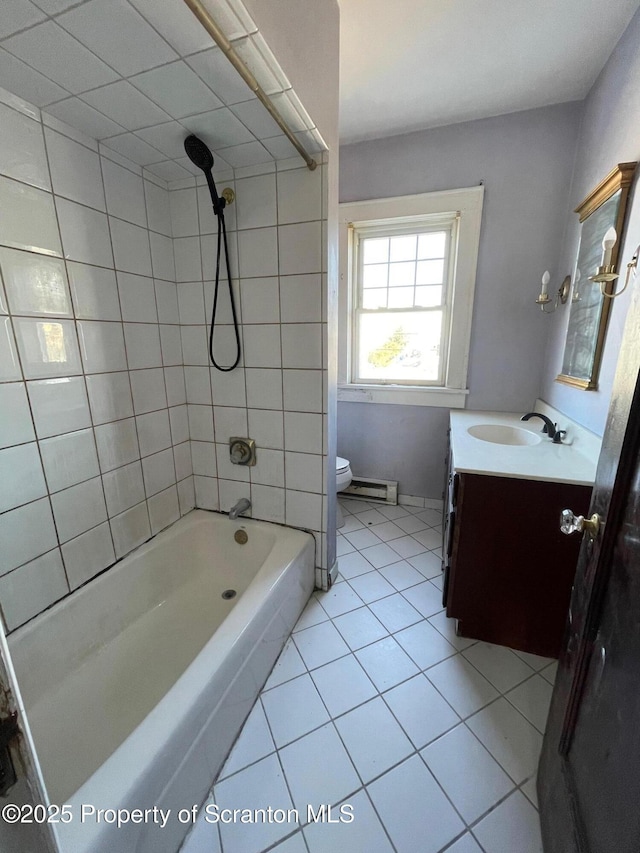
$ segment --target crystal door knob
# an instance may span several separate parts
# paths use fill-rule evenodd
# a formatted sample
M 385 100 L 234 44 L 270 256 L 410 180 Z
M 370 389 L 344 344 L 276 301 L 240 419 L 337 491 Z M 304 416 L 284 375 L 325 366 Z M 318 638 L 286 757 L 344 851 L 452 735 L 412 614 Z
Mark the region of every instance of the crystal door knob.
M 585 532 L 593 539 L 597 537 L 599 531 L 601 520 L 597 514 L 593 514 L 590 519 L 586 519 L 581 515 L 576 516 L 571 509 L 565 509 L 561 512 L 560 521 L 560 529 L 563 534 L 570 535 L 576 532 L 581 533 Z

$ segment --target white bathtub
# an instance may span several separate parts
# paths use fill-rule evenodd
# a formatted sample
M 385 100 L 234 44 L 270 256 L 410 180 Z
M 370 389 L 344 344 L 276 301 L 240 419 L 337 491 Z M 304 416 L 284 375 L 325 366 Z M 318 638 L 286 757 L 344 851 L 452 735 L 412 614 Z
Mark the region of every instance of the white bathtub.
M 308 534 L 252 520 L 231 521 L 219 514 L 196 510 L 125 558 L 122 562 L 12 635 L 9 644 L 51 803 L 72 805 L 73 821 L 56 825 L 62 853 L 175 853 L 191 824 L 178 822 L 177 811 L 202 803 L 312 589 L 314 581 L 314 545 Z M 113 826 L 88 815 L 81 823 L 81 804 L 117 809 L 171 809 L 170 822 L 162 829 L 153 823 Z M 233 534 L 244 528 L 249 542 L 238 545 Z M 227 589 L 236 589 L 237 596 L 227 601 L 220 596 Z

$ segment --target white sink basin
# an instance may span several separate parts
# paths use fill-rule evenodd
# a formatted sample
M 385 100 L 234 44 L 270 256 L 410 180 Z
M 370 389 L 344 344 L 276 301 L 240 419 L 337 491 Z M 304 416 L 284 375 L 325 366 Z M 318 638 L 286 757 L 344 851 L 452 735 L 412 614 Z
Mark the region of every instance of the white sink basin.
M 507 425 L 495 424 L 477 424 L 469 427 L 467 431 L 472 437 L 491 443 L 512 446 L 530 446 L 538 444 L 542 440 L 540 436 L 526 429 Z

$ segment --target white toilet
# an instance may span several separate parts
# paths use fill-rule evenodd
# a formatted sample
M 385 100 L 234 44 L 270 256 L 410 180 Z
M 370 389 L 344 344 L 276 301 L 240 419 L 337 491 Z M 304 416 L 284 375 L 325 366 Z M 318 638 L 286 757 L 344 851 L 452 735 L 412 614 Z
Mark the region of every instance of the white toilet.
M 350 466 L 349 460 L 336 456 L 336 490 L 338 493 L 347 488 L 352 480 L 352 472 Z M 336 527 L 341 528 L 344 524 L 344 517 L 341 509 L 339 503 L 337 503 L 336 516 Z

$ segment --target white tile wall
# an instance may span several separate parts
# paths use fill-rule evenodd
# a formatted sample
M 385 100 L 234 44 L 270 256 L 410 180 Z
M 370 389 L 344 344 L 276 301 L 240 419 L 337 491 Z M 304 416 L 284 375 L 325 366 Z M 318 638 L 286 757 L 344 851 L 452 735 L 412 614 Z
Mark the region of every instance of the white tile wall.
M 242 328 L 243 361 L 233 373 L 220 373 L 209 366 L 207 322 L 212 303 L 216 225 L 202 180 L 189 178 L 170 190 L 156 175 L 190 174 L 176 164 L 163 162 L 150 174 L 119 154 L 62 123 L 60 116 L 82 115 L 100 136 L 117 133 L 167 157 L 179 155 L 185 127 L 197 131 L 202 115 L 169 123 L 165 113 L 172 88 L 156 86 L 159 73 L 145 69 L 133 84 L 117 81 L 95 53 L 90 71 L 99 78 L 94 93 L 59 104 L 42 126 L 40 111 L 2 105 L 8 116 L 0 132 L 0 186 L 0 206 L 13 212 L 0 222 L 0 313 L 6 313 L 0 331 L 0 401 L 11 414 L 0 430 L 0 469 L 6 460 L 4 503 L 0 505 L 0 538 L 7 581 L 0 585 L 0 607 L 10 630 L 85 582 L 195 506 L 226 510 L 240 497 L 251 496 L 254 517 L 310 529 L 320 544 L 325 527 L 322 424 L 327 405 L 321 380 L 327 359 L 321 309 L 321 219 L 324 167 L 310 174 L 298 161 L 278 172 L 273 163 L 241 170 L 237 183 L 231 172 L 223 183 L 237 190 L 237 203 L 227 213 L 234 290 Z M 229 162 L 254 163 L 248 127 L 260 120 L 251 104 L 240 110 L 240 119 L 204 90 L 188 70 L 216 66 L 216 51 L 207 51 L 189 62 L 166 66 L 162 73 L 188 77 L 199 108 L 215 112 L 220 145 L 241 146 Z M 37 54 L 49 36 L 64 45 L 76 27 L 85 43 L 93 37 L 77 8 L 67 16 L 10 39 L 12 48 L 73 93 L 72 80 L 48 50 L 46 62 Z M 259 462 L 252 470 L 229 464 L 228 438 L 239 433 L 256 438 Z M 227 364 L 235 354 L 232 327 L 220 324 L 216 333 L 216 355 Z M 150 118 L 165 125 L 125 135 L 109 118 L 134 130 Z M 233 93 L 230 85 L 221 100 L 252 102 L 251 92 Z M 222 293 L 219 323 L 230 323 L 229 299 Z M 17 139 L 26 141 L 17 155 Z
M 7 630 L 12 630 L 84 583 L 194 506 L 194 494 L 168 191 L 158 179 L 144 180 L 139 167 L 116 155 L 100 156 L 97 143 L 52 118 L 44 129 L 38 109 L 27 110 L 0 105 L 0 206 L 11 213 L 0 221 L 0 313 L 4 313 L 0 335 L 0 476 L 4 485 L 0 502 L 0 605 Z M 51 21 L 50 31 L 65 44 L 70 37 Z M 39 42 L 28 41 L 35 62 Z M 103 73 L 101 60 L 95 58 L 94 70 Z
M 176 252 L 177 286 L 197 506 L 226 510 L 241 497 L 250 497 L 253 517 L 312 530 L 320 543 L 327 523 L 323 513 L 324 478 L 323 417 L 327 408 L 322 369 L 326 367 L 325 332 L 322 315 L 321 234 L 323 167 L 312 173 L 295 161 L 282 173 L 267 165 L 252 175 L 221 183 L 234 186 L 236 197 L 228 222 L 235 292 L 242 321 L 242 367 L 226 375 L 208 367 L 208 321 L 213 295 L 212 279 L 216 240 L 205 187 L 181 182 L 170 190 Z M 230 464 L 228 441 L 232 435 L 247 435 L 257 442 L 257 464 L 250 468 Z M 227 292 L 223 281 L 219 322 L 230 323 Z M 225 333 L 231 338 L 231 326 L 216 329 L 216 353 Z M 234 354 L 231 340 L 219 348 L 221 352 Z M 326 565 L 326 556 L 318 549 L 317 566 Z M 237 263 L 233 247 L 237 235 Z

